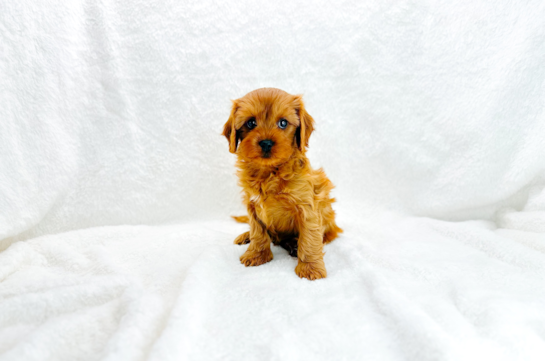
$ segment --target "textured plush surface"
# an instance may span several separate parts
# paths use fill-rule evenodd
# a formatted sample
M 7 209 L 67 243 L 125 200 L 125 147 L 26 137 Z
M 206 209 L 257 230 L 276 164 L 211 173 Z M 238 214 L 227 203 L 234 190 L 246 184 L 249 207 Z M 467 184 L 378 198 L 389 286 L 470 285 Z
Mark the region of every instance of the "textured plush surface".
M 187 2 L 3 1 L 0 11 L 0 359 L 203 359 L 415 359 L 541 359 L 545 351 L 545 10 L 543 1 L 462 1 L 448 2 L 374 1 Z M 229 112 L 230 100 L 262 86 L 278 87 L 292 93 L 302 93 L 317 126 L 308 154 L 314 167 L 323 166 L 334 183 L 342 237 L 325 248 L 329 278 L 316 282 L 301 281 L 294 274 L 295 261 L 275 247 L 273 263 L 247 270 L 237 262 L 245 248 L 230 244 L 246 227 L 229 221 L 229 215 L 242 213 L 231 154 L 220 132 Z

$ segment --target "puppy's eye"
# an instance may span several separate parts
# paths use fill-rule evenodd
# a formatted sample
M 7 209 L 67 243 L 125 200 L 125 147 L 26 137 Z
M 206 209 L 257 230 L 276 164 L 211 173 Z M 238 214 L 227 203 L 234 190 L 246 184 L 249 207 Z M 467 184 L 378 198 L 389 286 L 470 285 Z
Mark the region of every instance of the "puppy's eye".
M 285 129 L 287 126 L 288 125 L 288 121 L 286 119 L 282 119 L 278 121 L 278 127 L 282 129 Z
M 252 118 L 247 121 L 246 125 L 249 129 L 253 129 L 257 126 L 257 122 L 256 122 L 255 118 Z

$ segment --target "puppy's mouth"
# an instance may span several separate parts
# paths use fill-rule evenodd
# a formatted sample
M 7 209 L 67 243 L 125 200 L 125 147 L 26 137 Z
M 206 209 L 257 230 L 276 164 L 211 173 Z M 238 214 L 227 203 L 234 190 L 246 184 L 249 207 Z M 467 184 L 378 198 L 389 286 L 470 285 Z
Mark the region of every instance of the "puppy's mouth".
M 265 159 L 271 158 L 272 154 L 271 155 L 271 151 L 267 151 L 262 153 L 262 158 L 267 158 Z

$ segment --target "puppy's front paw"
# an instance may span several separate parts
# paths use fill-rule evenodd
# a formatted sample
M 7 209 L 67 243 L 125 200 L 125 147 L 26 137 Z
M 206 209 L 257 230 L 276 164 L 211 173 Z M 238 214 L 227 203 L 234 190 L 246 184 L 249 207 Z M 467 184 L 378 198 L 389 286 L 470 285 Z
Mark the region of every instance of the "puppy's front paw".
M 273 258 L 272 250 L 268 249 L 260 252 L 251 251 L 247 250 L 240 258 L 241 263 L 247 266 L 258 266 L 265 263 L 270 262 Z
M 327 274 L 326 268 L 323 260 L 312 262 L 303 262 L 299 261 L 295 269 L 295 273 L 301 278 L 306 278 L 310 280 L 314 280 L 324 278 L 326 278 Z
M 249 232 L 245 232 L 237 237 L 234 241 L 234 244 L 241 245 L 246 244 L 250 242 L 250 236 Z

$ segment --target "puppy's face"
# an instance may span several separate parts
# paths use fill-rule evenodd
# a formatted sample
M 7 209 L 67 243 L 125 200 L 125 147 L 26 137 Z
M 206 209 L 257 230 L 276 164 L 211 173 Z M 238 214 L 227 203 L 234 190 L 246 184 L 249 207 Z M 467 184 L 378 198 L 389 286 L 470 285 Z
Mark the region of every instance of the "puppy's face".
M 259 166 L 275 166 L 286 161 L 299 149 L 303 154 L 313 128 L 313 119 L 306 111 L 300 96 L 291 95 L 281 90 L 273 88 L 261 88 L 253 91 L 241 98 L 233 101 L 233 107 L 229 118 L 224 127 L 223 135 L 227 137 L 231 152 L 236 154 L 243 159 Z

